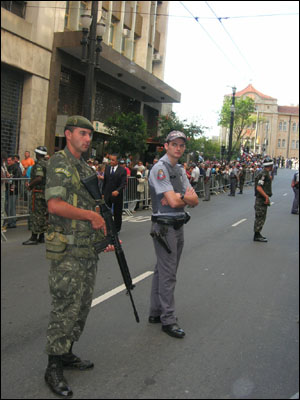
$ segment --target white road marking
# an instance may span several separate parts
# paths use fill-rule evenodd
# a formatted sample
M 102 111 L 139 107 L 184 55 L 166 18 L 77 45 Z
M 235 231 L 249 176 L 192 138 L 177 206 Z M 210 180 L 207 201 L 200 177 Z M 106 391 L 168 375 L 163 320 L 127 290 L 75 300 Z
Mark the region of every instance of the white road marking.
M 239 221 L 232 225 L 234 227 L 247 220 L 248 219 L 243 219 Z
M 123 284 L 96 298 L 92 301 L 92 303 L 91 307 L 93 307 L 102 302 L 117 294 L 126 289 L 125 284 Z M 144 273 L 132 280 L 133 284 L 135 284 L 144 279 L 148 277 L 153 274 L 153 271 L 148 271 Z
M 135 217 L 131 216 L 127 216 L 127 217 L 122 218 L 122 221 L 129 222 L 144 222 L 149 221 L 151 220 L 151 216 L 141 216 Z
M 284 193 L 283 196 L 287 196 L 287 193 Z

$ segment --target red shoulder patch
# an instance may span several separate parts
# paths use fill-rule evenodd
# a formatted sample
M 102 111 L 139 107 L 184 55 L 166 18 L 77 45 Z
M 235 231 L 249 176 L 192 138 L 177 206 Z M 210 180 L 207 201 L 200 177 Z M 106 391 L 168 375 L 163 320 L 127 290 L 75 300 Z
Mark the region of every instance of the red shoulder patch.
M 166 176 L 163 170 L 164 169 L 159 169 L 157 174 L 157 178 L 158 180 L 162 180 L 166 178 Z

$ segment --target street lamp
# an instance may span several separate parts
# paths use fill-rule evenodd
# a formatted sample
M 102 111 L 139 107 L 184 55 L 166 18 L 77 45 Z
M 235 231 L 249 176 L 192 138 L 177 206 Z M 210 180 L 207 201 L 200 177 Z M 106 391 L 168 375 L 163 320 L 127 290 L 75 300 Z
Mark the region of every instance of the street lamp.
M 229 163 L 231 159 L 232 147 L 232 143 L 233 129 L 234 119 L 235 103 L 235 99 L 236 87 L 232 87 L 232 93 L 233 91 L 232 100 L 232 104 L 230 107 L 231 112 L 230 125 L 229 143 L 228 148 L 228 161 Z
M 102 50 L 101 44 L 103 35 L 104 35 L 106 26 L 103 18 L 101 18 L 100 22 L 97 22 L 98 14 L 98 1 L 93 1 L 92 6 L 91 15 L 87 14 L 83 14 L 80 18 L 82 26 L 82 34 L 83 34 L 81 42 L 82 48 L 82 62 L 86 63 L 87 65 L 85 77 L 85 82 L 83 100 L 83 116 L 92 121 L 93 121 L 92 103 L 94 83 L 94 74 L 95 68 L 100 68 L 100 54 Z

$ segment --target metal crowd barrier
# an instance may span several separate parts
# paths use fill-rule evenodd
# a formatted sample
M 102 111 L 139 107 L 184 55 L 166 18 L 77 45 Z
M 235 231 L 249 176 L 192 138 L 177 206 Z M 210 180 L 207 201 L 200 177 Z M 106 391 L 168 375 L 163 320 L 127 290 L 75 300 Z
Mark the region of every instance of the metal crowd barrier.
M 30 180 L 27 178 L 13 178 L 11 179 L 1 179 L 1 188 L 3 184 L 6 186 L 5 196 L 3 193 L 3 189 L 1 189 L 2 199 L 1 204 L 1 227 L 5 222 L 9 225 L 15 225 L 18 219 L 28 219 L 31 212 L 31 192 L 26 189 L 25 182 Z M 123 210 L 127 215 L 132 216 L 135 208 L 139 203 L 139 207 L 147 208 L 151 208 L 151 201 L 149 187 L 147 178 L 146 177 L 142 193 L 138 191 L 138 181 L 136 177 L 128 177 L 127 185 L 124 191 L 123 198 Z M 212 174 L 210 182 L 210 188 L 211 194 L 218 194 L 226 192 L 230 186 L 229 176 L 226 174 Z M 200 175 L 199 180 L 195 187 L 195 190 L 199 197 L 204 197 L 204 179 L 203 175 Z M 244 186 L 253 184 L 256 173 L 247 169 Z
M 151 200 L 148 182 L 147 178 L 144 183 L 144 190 L 141 195 L 137 190 L 138 180 L 134 177 L 128 177 L 127 185 L 124 191 L 123 204 L 123 210 L 127 215 L 132 216 L 135 208 L 139 201 L 139 207 L 151 208 Z M 210 181 L 210 192 L 217 195 L 221 193 L 225 193 L 230 187 L 230 180 L 228 174 L 212 174 Z M 204 197 L 204 176 L 200 175 L 198 183 L 196 184 L 194 188 L 199 197 Z M 245 178 L 244 185 L 245 186 L 253 184 L 255 177 L 255 173 L 247 169 Z
M 11 227 L 15 227 L 18 219 L 23 219 L 28 218 L 30 214 L 31 204 L 31 193 L 26 188 L 25 182 L 29 181 L 29 178 L 1 178 L 1 239 L 7 240 L 2 230 L 2 226 L 6 225 Z

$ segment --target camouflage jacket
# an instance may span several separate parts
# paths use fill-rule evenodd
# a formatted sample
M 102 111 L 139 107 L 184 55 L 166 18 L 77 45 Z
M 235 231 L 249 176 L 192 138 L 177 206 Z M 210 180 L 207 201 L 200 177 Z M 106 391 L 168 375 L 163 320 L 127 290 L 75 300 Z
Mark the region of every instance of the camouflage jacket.
M 32 167 L 30 175 L 30 182 L 32 182 L 35 178 L 40 177 L 42 177 L 42 181 L 38 184 L 34 186 L 34 189 L 41 190 L 45 191 L 46 177 L 46 173 L 47 161 L 40 159 L 39 161 L 38 159 Z
M 272 196 L 272 180 L 269 173 L 266 169 L 263 169 L 263 170 L 259 172 L 255 179 L 255 195 L 259 197 L 259 198 L 263 198 L 263 196 L 256 190 L 257 186 L 261 186 L 265 193 L 270 197 Z
M 77 159 L 71 153 L 66 146 L 64 150 L 59 152 L 52 156 L 48 162 L 47 169 L 46 186 L 45 197 L 47 201 L 53 198 L 59 198 L 68 203 L 76 207 L 87 210 L 95 210 L 96 202 L 90 195 L 83 185 L 80 180 L 89 176 L 95 173 L 93 169 L 85 162 L 83 158 Z M 49 232 L 53 231 L 62 233 L 68 237 L 68 243 L 71 245 L 76 245 L 78 249 L 82 247 L 82 253 L 76 252 L 79 257 L 91 258 L 95 256 L 92 245 L 93 241 L 98 240 L 102 233 L 93 229 L 90 221 L 78 220 L 73 220 L 49 213 Z

